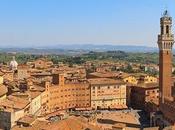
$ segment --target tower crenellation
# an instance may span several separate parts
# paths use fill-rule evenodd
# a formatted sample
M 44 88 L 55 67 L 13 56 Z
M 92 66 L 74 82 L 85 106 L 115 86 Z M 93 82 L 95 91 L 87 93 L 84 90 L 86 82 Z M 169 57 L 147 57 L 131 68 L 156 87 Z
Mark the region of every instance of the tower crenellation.
M 172 17 L 170 17 L 168 11 L 166 10 L 163 15 L 160 19 L 160 23 L 161 27 L 160 25 L 161 30 L 160 34 L 158 36 L 158 45 L 160 50 L 164 50 L 171 51 L 174 43 L 174 35 L 172 33 Z

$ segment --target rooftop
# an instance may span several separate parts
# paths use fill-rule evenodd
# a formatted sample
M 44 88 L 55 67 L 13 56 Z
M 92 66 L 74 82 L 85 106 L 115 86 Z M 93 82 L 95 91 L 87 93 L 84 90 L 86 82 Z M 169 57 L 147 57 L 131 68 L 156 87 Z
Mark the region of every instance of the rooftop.
M 119 73 L 113 72 L 93 72 L 95 73 L 90 73 L 89 76 L 93 76 L 101 78 L 107 78 L 116 77 L 120 74 Z
M 23 117 L 18 120 L 18 122 L 23 123 L 31 124 L 35 122 L 34 121 L 37 119 L 35 117 L 31 116 L 25 116 Z
M 89 128 L 91 130 L 99 130 L 101 129 L 96 126 L 90 124 L 86 121 L 81 118 L 82 117 L 78 118 L 80 117 L 76 117 L 72 116 L 74 117 L 70 117 L 67 119 L 63 120 L 54 122 L 50 122 L 37 120 L 33 123 L 31 127 L 25 127 L 25 130 L 42 130 L 40 129 L 45 130 L 86 130 L 84 129 Z M 24 130 L 24 127 L 16 126 L 11 129 L 13 130 Z
M 145 89 L 148 88 L 158 88 L 159 86 L 159 84 L 157 83 L 139 83 L 141 84 L 137 84 L 136 87 L 145 88 Z
M 29 103 L 29 101 L 24 99 L 13 96 L 8 96 L 7 99 L 3 100 L 0 104 L 0 108 L 4 109 L 6 111 L 12 111 L 14 109 L 24 109 Z
M 92 85 L 100 85 L 113 84 L 126 84 L 121 80 L 116 80 L 108 78 L 95 78 L 91 79 L 88 79 L 89 83 Z
M 5 95 L 8 91 L 6 86 L 2 85 L 0 85 L 0 96 L 1 96 Z

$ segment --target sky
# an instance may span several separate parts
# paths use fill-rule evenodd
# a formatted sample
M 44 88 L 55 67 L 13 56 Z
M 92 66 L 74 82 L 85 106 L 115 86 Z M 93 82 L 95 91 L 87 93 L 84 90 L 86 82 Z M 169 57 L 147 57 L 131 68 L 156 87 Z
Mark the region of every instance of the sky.
M 159 32 L 159 20 L 164 10 L 167 9 L 169 10 L 171 16 L 175 19 L 175 0 L 0 0 L 0 46 L 14 47 L 13 46 L 25 47 L 32 46 L 30 47 L 45 46 L 59 46 L 59 44 L 102 44 L 125 45 L 131 45 L 150 46 L 157 47 L 157 36 Z M 173 23 L 173 33 L 175 28 Z

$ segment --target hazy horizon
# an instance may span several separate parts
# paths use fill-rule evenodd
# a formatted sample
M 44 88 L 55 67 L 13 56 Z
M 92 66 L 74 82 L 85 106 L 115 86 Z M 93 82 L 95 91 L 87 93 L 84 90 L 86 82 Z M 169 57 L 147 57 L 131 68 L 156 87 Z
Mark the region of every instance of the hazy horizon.
M 161 15 L 165 9 L 169 10 L 170 14 L 174 20 L 175 16 L 174 1 L 172 0 L 144 0 L 140 1 L 136 0 L 116 0 L 83 0 L 85 1 L 79 0 L 66 0 L 62 1 L 52 0 L 53 1 L 47 0 L 14 0 L 9 0 L 5 1 L 0 1 L 0 47 L 37 47 L 48 46 L 80 44 L 111 45 L 131 45 L 140 46 L 157 47 L 157 36 L 159 32 L 160 28 L 159 21 Z M 174 31 L 174 25 L 175 21 L 173 21 L 173 33 Z
M 95 43 L 90 44 L 92 43 L 82 43 L 84 44 L 78 43 L 79 44 L 74 43 L 71 43 L 67 44 L 58 44 L 38 45 L 37 44 L 33 45 L 27 44 L 29 45 L 17 45 L 19 44 L 12 45 L 8 46 L 10 45 L 7 45 L 3 44 L 5 45 L 0 45 L 0 48 L 46 48 L 48 47 L 50 49 L 58 49 L 60 45 L 61 47 L 65 46 L 63 47 L 69 47 L 77 45 L 78 46 L 91 46 L 89 45 L 96 46 L 113 46 L 126 47 L 130 46 L 135 47 L 144 47 L 157 48 L 157 46 L 152 46 L 141 44 L 136 44 L 138 45 L 134 44 L 118 44 L 106 43 L 107 44 L 102 43 L 104 44 L 98 43 L 95 44 Z

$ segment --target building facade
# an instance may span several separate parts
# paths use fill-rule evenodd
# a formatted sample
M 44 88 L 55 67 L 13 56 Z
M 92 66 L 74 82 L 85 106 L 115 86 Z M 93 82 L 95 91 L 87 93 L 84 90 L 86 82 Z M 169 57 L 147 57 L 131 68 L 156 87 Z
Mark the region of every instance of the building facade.
M 88 80 L 90 84 L 91 88 L 91 107 L 94 109 L 106 109 L 111 108 L 122 109 L 127 108 L 126 103 L 126 84 L 120 80 L 116 80 L 107 78 L 93 78 L 95 79 L 90 79 Z
M 29 114 L 29 112 L 30 104 L 28 100 L 23 99 L 16 97 L 12 96 L 8 96 L 7 99 L 3 100 L 0 104 L 0 129 L 6 130 L 10 130 L 15 124 L 16 126 L 16 121 L 17 121 L 21 118 L 28 114 Z
M 156 109 L 152 109 L 154 105 L 156 105 L 158 109 L 159 95 L 159 88 L 157 83 L 142 83 L 144 84 L 139 84 L 134 86 L 130 86 L 131 88 L 131 97 L 130 95 L 131 101 L 131 105 L 133 108 L 140 109 L 144 110 L 148 112 L 152 111 L 156 111 Z
M 55 77 L 53 83 L 55 84 L 52 84 L 48 82 L 45 83 L 47 97 L 46 110 L 48 112 L 52 112 L 60 110 L 65 110 L 79 108 L 89 108 L 90 106 L 90 88 L 89 84 L 86 80 L 82 81 L 75 80 L 73 81 L 65 80 L 65 78 L 63 74 L 58 74 L 60 75 Z M 59 78 L 56 78 L 57 77 Z

